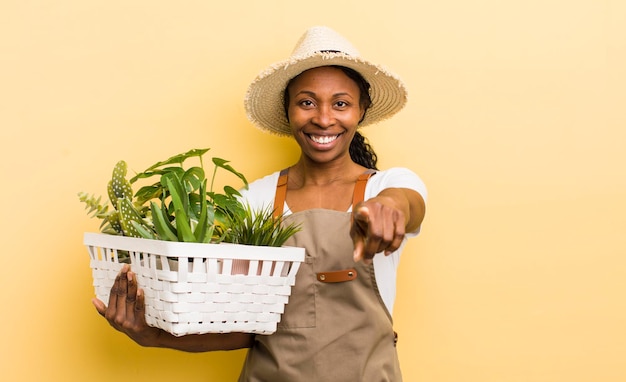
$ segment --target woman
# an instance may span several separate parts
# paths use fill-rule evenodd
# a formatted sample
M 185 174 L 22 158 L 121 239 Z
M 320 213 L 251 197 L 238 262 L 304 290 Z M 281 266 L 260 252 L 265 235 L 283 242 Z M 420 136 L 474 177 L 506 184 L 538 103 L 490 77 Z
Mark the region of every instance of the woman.
M 391 316 L 395 295 L 395 275 L 401 249 L 407 237 L 417 234 L 424 215 L 425 187 L 419 178 L 408 169 L 398 168 L 377 172 L 375 154 L 357 129 L 389 117 L 401 109 L 406 101 L 406 91 L 398 78 L 381 68 L 362 59 L 352 45 L 329 28 L 316 27 L 308 30 L 298 42 L 291 57 L 263 72 L 250 86 L 245 103 L 248 118 L 260 128 L 276 134 L 293 136 L 301 149 L 301 156 L 293 166 L 251 183 L 242 196 L 253 207 L 264 207 L 272 203 L 277 212 L 283 214 L 285 222 L 299 222 L 303 228 L 285 244 L 306 248 L 306 258 L 298 273 L 293 291 L 275 334 L 265 336 L 242 333 L 210 334 L 176 337 L 145 324 L 142 291 L 137 288 L 134 274 L 125 266 L 114 285 L 108 307 L 98 300 L 93 301 L 97 309 L 111 324 L 141 345 L 173 348 L 191 352 L 250 348 L 239 381 L 400 381 L 401 377 L 395 347 L 397 338 L 393 330 Z

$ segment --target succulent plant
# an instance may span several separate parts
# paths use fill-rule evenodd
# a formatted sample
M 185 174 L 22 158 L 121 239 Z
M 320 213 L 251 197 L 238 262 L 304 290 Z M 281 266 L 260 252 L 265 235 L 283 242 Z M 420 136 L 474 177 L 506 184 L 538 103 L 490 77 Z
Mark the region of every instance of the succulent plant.
M 78 195 L 80 201 L 85 203 L 85 207 L 89 216 L 98 218 L 102 220 L 100 228 L 102 232 L 112 234 L 121 233 L 121 226 L 119 222 L 119 216 L 116 211 L 110 212 L 108 205 L 103 205 L 101 201 L 103 197 L 97 197 L 94 195 L 89 194 L 85 192 L 79 192 Z

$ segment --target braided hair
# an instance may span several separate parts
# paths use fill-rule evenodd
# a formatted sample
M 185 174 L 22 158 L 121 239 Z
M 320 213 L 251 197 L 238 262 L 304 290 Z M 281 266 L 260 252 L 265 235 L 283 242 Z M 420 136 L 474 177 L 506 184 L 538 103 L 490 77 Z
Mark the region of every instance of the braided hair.
M 350 156 L 352 160 L 356 163 L 369 169 L 378 170 L 377 165 L 377 156 L 372 147 L 367 141 L 365 137 L 357 131 L 351 142 L 349 149 Z
M 368 141 L 359 131 L 356 131 L 349 148 L 349 153 L 352 160 L 356 163 L 369 169 L 378 170 L 377 165 L 377 155 Z M 359 72 L 347 67 L 334 65 L 332 67 L 339 69 L 357 84 L 360 92 L 360 105 L 365 111 L 359 123 L 363 120 L 372 102 L 369 93 L 370 85 Z M 294 77 L 286 87 L 284 91 L 283 103 L 286 117 L 288 118 L 289 95 L 288 90 L 290 83 L 296 78 Z

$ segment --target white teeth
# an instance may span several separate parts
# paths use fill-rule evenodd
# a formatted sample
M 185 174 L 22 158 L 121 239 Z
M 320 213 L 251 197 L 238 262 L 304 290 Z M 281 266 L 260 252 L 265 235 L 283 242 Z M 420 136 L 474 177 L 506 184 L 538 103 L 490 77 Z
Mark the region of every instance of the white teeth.
M 332 142 L 337 139 L 338 135 L 330 136 L 318 136 L 310 135 L 310 138 L 315 142 L 321 144 L 327 144 Z

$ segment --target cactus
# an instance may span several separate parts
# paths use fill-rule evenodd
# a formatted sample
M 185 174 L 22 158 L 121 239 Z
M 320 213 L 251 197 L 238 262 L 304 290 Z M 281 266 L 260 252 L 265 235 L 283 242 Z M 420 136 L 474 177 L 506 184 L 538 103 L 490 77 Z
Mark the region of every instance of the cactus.
M 113 170 L 112 177 L 107 186 L 108 195 L 110 200 L 113 204 L 117 210 L 117 203 L 115 203 L 118 199 L 127 198 L 132 201 L 133 194 L 132 187 L 130 183 L 126 178 L 127 170 L 127 166 L 126 162 L 122 160 L 118 162 L 115 166 Z
M 115 233 L 119 234 L 123 234 L 123 231 L 121 223 L 120 218 L 119 212 L 117 210 L 112 212 L 108 215 L 106 219 L 111 228 Z
M 127 236 L 140 238 L 155 239 L 157 238 L 153 230 L 140 214 L 130 200 L 126 198 L 119 198 L 117 202 L 117 209 L 119 213 L 120 222 L 124 236 Z
M 112 179 L 108 182 L 107 189 L 109 199 L 113 205 L 117 213 L 112 215 L 113 217 L 111 226 L 125 236 L 154 239 L 156 238 L 154 231 L 145 220 L 145 213 L 140 213 L 141 207 L 136 205 L 132 202 L 134 196 L 131 184 L 126 178 L 127 172 L 127 163 L 121 159 L 114 167 L 112 174 Z

